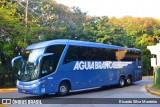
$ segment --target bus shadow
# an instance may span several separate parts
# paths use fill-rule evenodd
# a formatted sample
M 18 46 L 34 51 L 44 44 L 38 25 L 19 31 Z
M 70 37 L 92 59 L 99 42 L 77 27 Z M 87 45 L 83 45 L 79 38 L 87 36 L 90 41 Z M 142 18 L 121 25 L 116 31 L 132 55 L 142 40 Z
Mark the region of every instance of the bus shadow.
M 36 95 L 24 97 L 22 98 L 29 99 L 41 99 L 56 98 L 68 98 L 66 97 L 68 96 L 72 96 L 82 94 L 86 94 L 100 92 L 112 90 L 116 89 L 120 89 L 117 85 L 113 85 L 111 86 L 105 86 L 92 88 L 83 90 L 79 90 L 70 92 L 70 93 L 66 96 L 58 96 L 55 94 L 51 94 L 39 96 Z M 133 83 L 135 84 L 130 85 L 132 86 L 126 86 L 122 88 L 124 88 L 134 86 L 138 84 Z

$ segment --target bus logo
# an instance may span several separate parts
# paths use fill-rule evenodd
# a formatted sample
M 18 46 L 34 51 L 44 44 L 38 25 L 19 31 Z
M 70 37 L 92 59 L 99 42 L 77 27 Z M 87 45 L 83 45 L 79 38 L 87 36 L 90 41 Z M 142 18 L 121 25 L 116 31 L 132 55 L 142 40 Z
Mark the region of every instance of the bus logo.
M 73 69 L 74 70 L 90 70 L 105 69 L 115 69 L 124 68 L 122 67 L 126 66 L 130 64 L 132 64 L 132 62 L 116 62 L 112 61 L 114 62 L 110 61 L 76 61 L 76 63 Z

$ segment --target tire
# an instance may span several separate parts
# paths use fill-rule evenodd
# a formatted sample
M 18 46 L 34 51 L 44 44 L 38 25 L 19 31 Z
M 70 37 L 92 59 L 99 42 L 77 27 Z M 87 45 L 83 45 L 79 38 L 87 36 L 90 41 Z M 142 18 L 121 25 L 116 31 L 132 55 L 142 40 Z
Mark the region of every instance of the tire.
M 126 84 L 127 86 L 128 84 L 128 86 L 132 84 L 132 78 L 131 77 L 127 77 Z
M 122 77 L 120 77 L 119 82 L 119 84 L 118 84 L 120 88 L 124 87 L 125 85 L 125 79 Z
M 70 90 L 69 84 L 66 82 L 62 82 L 59 86 L 57 94 L 59 96 L 64 96 L 68 95 L 68 94 Z

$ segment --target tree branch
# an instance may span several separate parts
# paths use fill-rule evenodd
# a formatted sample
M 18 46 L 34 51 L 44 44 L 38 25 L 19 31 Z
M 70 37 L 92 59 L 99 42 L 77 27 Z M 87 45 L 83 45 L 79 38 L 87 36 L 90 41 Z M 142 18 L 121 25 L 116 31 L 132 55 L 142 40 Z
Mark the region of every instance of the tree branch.
M 17 2 L 18 4 L 19 5 L 24 8 L 26 8 L 22 3 L 17 0 L 11 0 Z

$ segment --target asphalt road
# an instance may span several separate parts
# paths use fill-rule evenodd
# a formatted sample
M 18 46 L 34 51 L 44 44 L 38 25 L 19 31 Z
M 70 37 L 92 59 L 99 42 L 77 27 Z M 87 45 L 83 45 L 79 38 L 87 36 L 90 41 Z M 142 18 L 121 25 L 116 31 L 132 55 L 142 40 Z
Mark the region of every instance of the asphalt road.
M 91 107 L 102 107 L 111 106 L 116 107 L 114 106 L 122 107 L 126 107 L 130 106 L 132 107 L 136 107 L 137 105 L 141 107 L 160 107 L 160 104 L 73 104 L 76 102 L 74 102 L 76 98 L 80 98 L 78 100 L 83 103 L 84 100 L 86 100 L 86 102 L 90 100 L 94 100 L 96 101 L 100 99 L 96 99 L 97 98 L 102 98 L 103 101 L 105 97 L 106 98 L 160 98 L 159 96 L 153 95 L 147 92 L 146 93 L 145 86 L 147 84 L 152 84 L 153 82 L 153 78 L 149 77 L 146 77 L 142 80 L 133 84 L 134 85 L 123 87 L 124 88 L 119 88 L 115 86 L 113 86 L 102 88 L 97 88 L 86 90 L 76 91 L 72 92 L 67 96 L 63 97 L 59 97 L 54 94 L 52 94 L 48 96 L 38 96 L 22 94 L 16 92 L 12 93 L 2 93 L 0 94 L 0 98 L 17 98 L 34 99 L 43 99 L 44 102 L 48 102 L 52 103 L 53 102 L 59 98 L 64 98 L 60 101 L 65 102 L 67 102 L 69 98 L 70 99 L 73 99 L 73 101 L 68 102 L 72 104 L 54 104 L 36 105 L 24 105 L 22 106 L 24 107 L 29 107 L 27 106 L 34 107 L 40 106 L 47 107 L 63 107 L 61 106 L 76 107 L 88 106 Z M 23 105 L 19 105 L 9 105 L 7 106 L 14 107 L 21 106 Z M 86 99 L 88 98 L 95 98 L 95 99 Z

